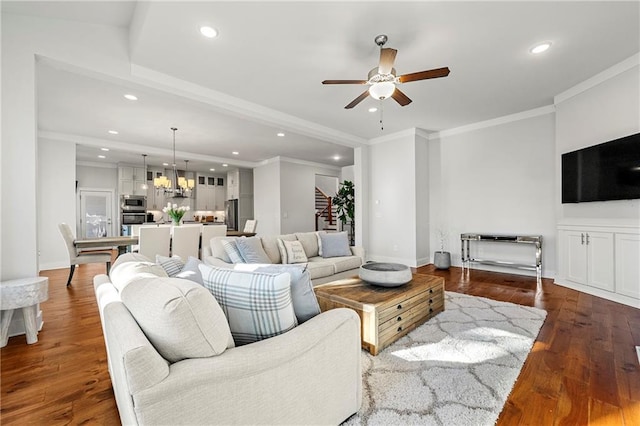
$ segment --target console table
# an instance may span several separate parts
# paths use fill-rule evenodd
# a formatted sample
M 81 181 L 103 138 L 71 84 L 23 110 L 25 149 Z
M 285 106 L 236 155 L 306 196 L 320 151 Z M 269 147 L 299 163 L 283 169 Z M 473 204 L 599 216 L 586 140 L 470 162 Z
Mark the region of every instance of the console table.
M 541 235 L 515 235 L 493 234 L 463 233 L 461 236 L 461 248 L 462 266 L 464 271 L 465 263 L 468 270 L 471 262 L 499 266 L 510 267 L 529 270 L 536 270 L 537 280 L 541 279 L 542 253 L 542 241 L 543 239 Z M 470 254 L 470 243 L 473 241 L 525 244 L 530 244 L 535 246 L 535 263 L 529 264 L 516 263 L 507 261 L 480 259 L 472 258 Z

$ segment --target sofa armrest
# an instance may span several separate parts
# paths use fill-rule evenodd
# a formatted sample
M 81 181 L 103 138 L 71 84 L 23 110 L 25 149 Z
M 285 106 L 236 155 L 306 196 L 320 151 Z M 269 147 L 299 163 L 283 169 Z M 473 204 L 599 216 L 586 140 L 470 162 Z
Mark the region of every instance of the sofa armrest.
M 133 395 L 139 424 L 171 423 L 192 424 L 212 423 L 233 424 L 339 424 L 360 408 L 362 393 L 360 333 L 360 320 L 355 311 L 348 309 L 335 309 L 320 314 L 285 334 L 247 345 L 229 349 L 219 356 L 209 358 L 184 360 L 171 365 L 169 376 L 159 384 Z
M 218 267 L 230 269 L 234 269 L 234 264 L 232 263 L 228 263 L 221 259 L 213 256 L 206 256 L 208 257 L 203 257 L 203 262 L 208 265 Z
M 351 246 L 350 249 L 351 249 L 351 253 L 355 256 L 359 256 L 362 260 L 363 265 L 365 262 L 365 251 L 364 247 L 358 246 Z

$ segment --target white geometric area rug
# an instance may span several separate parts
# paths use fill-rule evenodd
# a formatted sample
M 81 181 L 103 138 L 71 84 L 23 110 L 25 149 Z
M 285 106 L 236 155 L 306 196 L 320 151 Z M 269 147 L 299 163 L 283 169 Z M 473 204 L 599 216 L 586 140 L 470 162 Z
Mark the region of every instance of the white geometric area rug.
M 545 310 L 451 292 L 445 292 L 445 311 L 437 315 L 374 357 L 363 350 L 363 402 L 360 411 L 345 421 L 343 425 L 491 425 L 495 424 L 533 344 L 546 316 Z

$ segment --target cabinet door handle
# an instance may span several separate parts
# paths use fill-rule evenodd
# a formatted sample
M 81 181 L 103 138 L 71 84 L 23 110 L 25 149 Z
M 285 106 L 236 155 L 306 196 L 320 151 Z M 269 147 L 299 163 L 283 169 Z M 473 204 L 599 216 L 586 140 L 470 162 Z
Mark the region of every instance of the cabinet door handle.
M 590 234 L 586 233 L 586 243 L 588 246 L 589 242 L 589 235 Z
M 584 233 L 581 233 L 581 245 L 584 245 Z

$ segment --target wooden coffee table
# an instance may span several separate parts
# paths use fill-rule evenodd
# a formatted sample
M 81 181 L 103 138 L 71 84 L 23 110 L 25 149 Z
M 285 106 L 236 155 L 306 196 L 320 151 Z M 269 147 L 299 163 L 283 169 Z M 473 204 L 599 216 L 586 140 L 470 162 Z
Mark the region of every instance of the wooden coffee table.
M 444 311 L 444 278 L 427 275 L 414 274 L 412 281 L 399 287 L 392 288 L 375 286 L 364 283 L 357 277 L 332 282 L 315 287 L 315 292 L 322 312 L 332 309 L 344 307 L 354 309 L 361 318 L 361 333 L 362 347 L 368 350 L 372 355 L 376 355 L 383 349 L 440 312 Z

